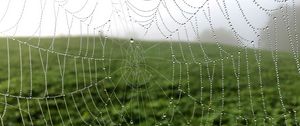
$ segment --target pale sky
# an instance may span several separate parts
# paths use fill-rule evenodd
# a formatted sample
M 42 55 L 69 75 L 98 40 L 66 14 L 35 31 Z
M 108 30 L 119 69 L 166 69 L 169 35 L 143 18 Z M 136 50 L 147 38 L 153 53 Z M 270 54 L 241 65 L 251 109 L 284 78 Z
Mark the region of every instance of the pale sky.
M 88 35 L 92 35 L 100 33 L 104 35 L 121 37 L 145 39 L 167 39 L 164 35 L 168 36 L 172 39 L 190 40 L 194 40 L 196 37 L 195 31 L 200 34 L 203 29 L 211 28 L 204 14 L 210 12 L 212 24 L 214 28 L 224 27 L 225 28 L 230 28 L 228 22 L 224 17 L 216 1 L 219 1 L 222 10 L 225 11 L 223 0 L 134 0 L 56 0 L 1 0 L 0 9 L 0 36 L 55 36 L 68 35 L 70 30 L 70 35 L 78 35 L 83 34 Z M 267 13 L 263 11 L 251 0 L 225 0 L 226 6 L 233 26 L 240 35 L 247 39 L 256 39 L 254 33 L 248 26 L 238 6 L 237 1 L 238 1 L 244 13 L 251 24 L 258 28 L 265 27 L 268 18 Z M 267 9 L 276 9 L 283 3 L 267 0 L 256 0 L 259 5 Z M 149 27 L 148 31 L 137 23 L 144 24 L 151 24 L 144 26 Z M 185 23 L 188 19 L 192 19 L 186 25 L 180 25 L 180 23 Z M 288 4 L 293 4 L 291 0 Z M 197 8 L 204 5 L 201 9 Z M 178 29 L 178 32 L 172 33 Z

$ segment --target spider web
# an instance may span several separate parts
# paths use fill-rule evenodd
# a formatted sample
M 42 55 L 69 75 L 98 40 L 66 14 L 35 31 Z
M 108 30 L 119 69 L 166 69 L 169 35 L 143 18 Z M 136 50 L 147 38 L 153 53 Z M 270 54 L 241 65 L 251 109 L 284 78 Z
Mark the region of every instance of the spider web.
M 296 0 L 278 0 L 270 1 L 266 4 L 260 1 L 222 0 L 211 1 L 207 0 L 163 0 L 155 1 L 147 0 L 143 1 L 133 0 L 97 0 L 63 1 L 49 0 L 31 1 L 25 0 L 21 1 L 8 0 L 1 1 L 0 18 L 0 62 L 1 66 L 0 71 L 0 120 L 2 125 L 154 125 L 299 125 L 298 119 L 299 99 L 295 88 L 300 81 L 299 76 L 300 71 L 298 38 L 296 12 Z M 220 23 L 231 33 L 234 47 L 227 45 L 217 31 Z M 282 53 L 279 46 L 281 42 L 278 36 L 283 30 L 287 37 L 286 44 L 290 50 Z M 255 18 L 260 15 L 267 17 L 273 25 L 266 25 Z M 204 29 L 209 29 L 209 36 L 211 42 L 203 41 L 201 33 Z M 254 16 L 252 11 L 256 11 Z

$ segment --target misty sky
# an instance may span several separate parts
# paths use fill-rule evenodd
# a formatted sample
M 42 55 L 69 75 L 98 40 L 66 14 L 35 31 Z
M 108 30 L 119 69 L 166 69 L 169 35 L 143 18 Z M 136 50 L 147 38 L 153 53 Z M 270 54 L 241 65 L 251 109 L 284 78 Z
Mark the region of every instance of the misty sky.
M 197 35 L 201 33 L 204 29 L 210 28 L 210 24 L 204 14 L 211 17 L 211 23 L 214 29 L 222 27 L 230 31 L 229 25 L 221 11 L 225 12 L 225 8 L 223 0 L 136 0 L 57 0 L 1 0 L 0 9 L 0 36 L 52 36 L 71 35 L 89 35 L 100 34 L 110 36 L 145 39 L 167 39 L 182 40 L 195 40 Z M 258 28 L 264 27 L 268 19 L 267 13 L 263 11 L 251 0 L 225 0 L 225 2 L 232 25 L 239 34 L 243 37 L 250 40 L 256 40 L 257 38 L 242 16 L 242 11 L 246 16 L 246 17 L 252 25 Z M 283 3 L 269 0 L 256 0 L 261 7 L 272 10 L 277 8 Z M 239 11 L 238 3 L 243 10 Z M 292 5 L 292 0 L 286 3 Z M 219 1 L 221 8 L 218 5 L 216 1 Z M 204 6 L 199 9 L 202 5 Z

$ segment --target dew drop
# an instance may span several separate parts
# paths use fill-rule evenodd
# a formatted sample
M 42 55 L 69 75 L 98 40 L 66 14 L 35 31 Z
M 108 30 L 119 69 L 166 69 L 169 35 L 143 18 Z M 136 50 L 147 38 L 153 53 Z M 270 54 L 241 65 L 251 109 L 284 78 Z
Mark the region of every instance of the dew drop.
M 134 39 L 132 37 L 130 40 L 130 43 L 134 43 Z
M 132 119 L 130 122 L 131 126 L 133 123 Z

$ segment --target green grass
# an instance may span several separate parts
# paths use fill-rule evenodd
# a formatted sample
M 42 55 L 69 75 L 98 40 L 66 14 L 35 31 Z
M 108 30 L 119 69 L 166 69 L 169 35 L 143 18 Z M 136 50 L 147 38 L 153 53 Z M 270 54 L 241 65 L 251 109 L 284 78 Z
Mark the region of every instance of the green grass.
M 28 125 L 32 123 L 36 125 L 128 125 L 220 125 L 286 125 L 299 125 L 299 114 L 294 112 L 300 110 L 299 105 L 300 99 L 299 86 L 300 80 L 293 55 L 289 53 L 279 52 L 273 55 L 278 57 L 278 61 L 274 62 L 271 51 L 261 51 L 253 49 L 220 45 L 221 52 L 217 44 L 201 43 L 136 41 L 132 44 L 128 40 L 98 37 L 88 37 L 70 37 L 68 46 L 68 38 L 62 37 L 56 38 L 52 44 L 52 38 L 32 38 L 0 39 L 0 112 L 1 122 L 5 125 Z M 276 70 L 278 70 L 279 83 L 277 81 Z M 279 91 L 284 98 L 280 98 Z M 43 69 L 47 70 L 46 75 Z

